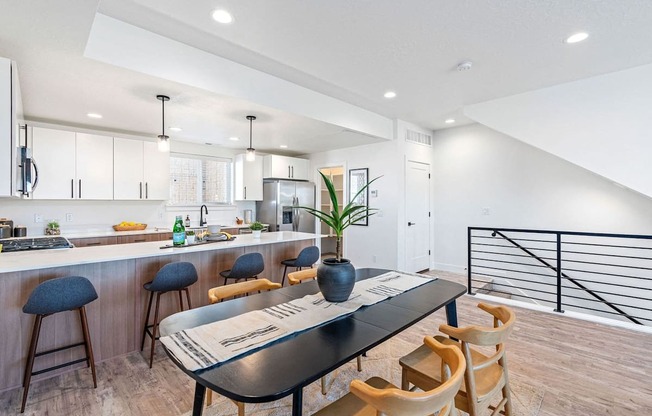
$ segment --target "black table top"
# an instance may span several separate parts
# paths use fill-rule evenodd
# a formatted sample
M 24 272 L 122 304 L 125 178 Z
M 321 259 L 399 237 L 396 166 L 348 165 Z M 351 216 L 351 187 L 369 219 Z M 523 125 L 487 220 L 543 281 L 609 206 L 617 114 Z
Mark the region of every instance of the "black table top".
M 444 280 L 437 279 L 385 301 L 362 308 L 351 314 L 325 324 L 284 338 L 205 370 L 189 371 L 172 356 L 172 360 L 187 374 L 201 384 L 233 400 L 251 403 L 274 401 L 293 393 L 320 378 L 366 351 L 383 342 L 464 294 L 466 290 L 462 285 Z M 167 335 L 186 329 L 236 316 L 249 311 L 260 309 L 319 292 L 315 280 L 298 285 L 189 310 L 169 316 L 160 323 L 160 335 Z M 382 269 L 357 269 L 356 280 L 361 280 L 387 272 Z

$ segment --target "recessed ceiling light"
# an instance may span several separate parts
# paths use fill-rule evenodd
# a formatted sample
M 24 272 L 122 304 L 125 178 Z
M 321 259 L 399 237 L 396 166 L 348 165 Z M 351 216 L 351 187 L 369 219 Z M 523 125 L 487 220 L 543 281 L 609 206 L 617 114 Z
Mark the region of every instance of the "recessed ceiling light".
M 89 113 L 86 115 L 90 118 L 101 119 L 102 117 L 102 115 L 95 113 Z
M 447 119 L 445 121 L 446 124 L 450 124 L 455 123 L 456 120 L 451 118 Z
M 237 137 L 230 137 L 229 140 L 233 141 L 237 141 L 240 139 Z
M 393 91 L 388 91 L 384 93 L 384 97 L 388 99 L 391 99 L 396 97 L 396 93 Z
M 169 127 L 169 130 L 177 132 L 181 131 L 183 130 L 179 127 Z
M 587 33 L 583 32 L 579 32 L 572 35 L 567 38 L 566 38 L 565 42 L 570 44 L 575 43 L 577 43 L 586 40 L 589 36 Z
M 280 145 L 280 148 L 288 148 L 288 146 L 286 145 Z
M 216 21 L 223 24 L 228 24 L 233 22 L 233 17 L 228 11 L 221 9 L 217 9 L 219 10 L 215 10 L 212 14 L 212 18 Z

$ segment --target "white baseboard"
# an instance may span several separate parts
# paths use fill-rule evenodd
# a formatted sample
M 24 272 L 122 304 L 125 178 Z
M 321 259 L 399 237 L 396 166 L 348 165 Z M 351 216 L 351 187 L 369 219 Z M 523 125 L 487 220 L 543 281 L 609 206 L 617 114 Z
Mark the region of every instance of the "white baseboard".
M 431 270 L 438 270 L 455 273 L 462 274 L 466 274 L 467 270 L 465 266 L 453 265 L 451 264 L 439 263 L 436 262 L 432 264 Z

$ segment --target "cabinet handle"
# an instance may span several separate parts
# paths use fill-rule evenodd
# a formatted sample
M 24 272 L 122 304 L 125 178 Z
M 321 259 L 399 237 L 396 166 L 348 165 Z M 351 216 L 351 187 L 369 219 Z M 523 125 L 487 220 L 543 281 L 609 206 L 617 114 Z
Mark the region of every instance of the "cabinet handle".
M 142 199 L 143 197 L 143 185 L 142 187 L 143 183 L 141 182 L 139 183 L 140 189 L 140 194 L 139 198 Z
M 74 179 L 71 179 L 71 199 L 74 199 Z
M 135 243 L 140 242 L 146 242 L 146 241 L 145 239 L 141 239 L 139 240 L 135 239 L 134 241 Z
M 288 166 L 288 178 L 291 178 L 291 168 L 292 167 Z
M 145 182 L 145 199 L 148 199 L 148 182 Z
M 94 242 L 90 243 L 86 243 L 85 246 L 98 246 L 102 244 L 101 242 Z
M 246 201 L 247 197 L 246 195 L 247 193 L 247 189 L 245 185 L 244 190 L 244 198 Z
M 291 170 L 292 174 L 292 178 L 294 178 L 294 168 L 292 165 Z
M 82 181 L 83 180 L 79 179 L 79 187 L 78 198 L 82 198 Z

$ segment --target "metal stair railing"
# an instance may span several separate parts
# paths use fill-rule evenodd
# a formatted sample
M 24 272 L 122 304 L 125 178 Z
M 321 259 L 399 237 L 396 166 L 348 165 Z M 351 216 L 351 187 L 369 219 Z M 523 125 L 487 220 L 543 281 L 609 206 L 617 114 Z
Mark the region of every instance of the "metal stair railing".
M 473 295 L 473 281 L 486 283 L 486 280 L 476 280 L 473 276 L 478 276 L 502 279 L 509 282 L 523 282 L 521 286 L 493 281 L 494 292 L 514 295 L 513 290 L 518 290 L 518 296 L 555 305 L 554 311 L 563 313 L 564 300 L 567 307 L 621 317 L 636 324 L 645 325 L 644 321 L 652 322 L 652 300 L 649 294 L 652 290 L 651 267 L 646 267 L 652 260 L 652 236 L 523 229 L 512 229 L 481 227 L 468 227 L 468 293 Z M 649 245 L 616 244 L 618 240 L 641 241 Z M 587 251 L 587 247 L 615 251 L 607 253 Z M 643 252 L 647 255 L 618 254 L 622 251 Z M 573 271 L 582 277 L 572 277 L 563 270 Z M 572 256 L 589 256 L 589 261 L 576 259 Z M 631 275 L 622 271 L 645 273 L 649 275 Z M 568 237 L 576 237 L 580 241 L 568 241 Z M 601 290 L 601 286 L 608 286 L 612 291 Z M 555 280 L 555 284 L 548 283 L 546 278 Z M 583 279 L 584 275 L 592 276 L 589 280 Z M 620 298 L 626 299 L 626 303 L 619 303 Z M 497 244 L 503 240 L 510 245 Z M 569 294 L 570 289 L 580 293 Z M 640 284 L 631 284 L 632 279 Z M 574 249 L 564 249 L 567 245 Z M 502 286 L 510 289 L 501 290 Z M 517 253 L 509 250 L 516 249 Z

